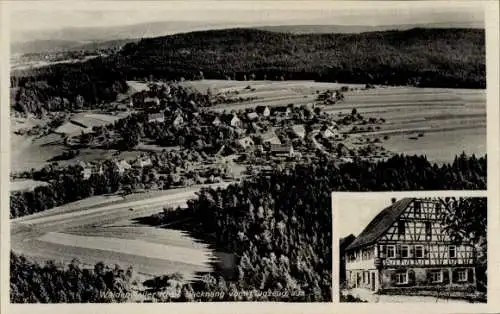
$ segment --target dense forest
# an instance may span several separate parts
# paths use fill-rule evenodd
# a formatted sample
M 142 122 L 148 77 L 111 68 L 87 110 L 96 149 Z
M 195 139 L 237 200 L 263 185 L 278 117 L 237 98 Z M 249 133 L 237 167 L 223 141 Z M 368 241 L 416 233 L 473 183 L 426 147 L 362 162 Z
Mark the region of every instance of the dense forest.
M 125 302 L 131 293 L 131 280 L 133 273 L 132 268 L 124 270 L 117 266 L 111 268 L 101 263 L 96 264 L 93 270 L 84 268 L 75 260 L 64 268 L 50 260 L 45 265 L 41 265 L 15 253 L 11 253 L 10 260 L 10 299 L 12 303 L 84 303 L 93 302 L 100 303 Z
M 193 300 L 187 297 L 190 291 L 226 291 L 224 300 L 280 300 L 280 297 L 231 297 L 229 291 L 250 290 L 255 289 L 261 291 L 284 290 L 290 292 L 287 300 L 300 301 L 330 301 L 332 276 L 332 230 L 331 191 L 362 191 L 480 189 L 486 189 L 486 158 L 469 157 L 462 155 L 456 158 L 453 163 L 441 166 L 433 165 L 422 156 L 396 156 L 387 161 L 375 163 L 363 162 L 350 163 L 339 166 L 327 159 L 317 163 L 300 164 L 291 168 L 277 169 L 268 176 L 260 176 L 224 189 L 203 189 L 198 198 L 188 202 L 188 208 L 181 213 L 195 219 L 188 227 L 191 231 L 215 241 L 218 247 L 238 255 L 239 261 L 235 278 L 227 279 L 216 274 L 205 276 L 202 282 L 182 286 L 182 295 L 165 301 Z M 10 296 L 26 302 L 41 302 L 30 298 L 31 290 L 47 285 L 53 285 L 51 277 L 47 275 L 39 277 L 38 282 L 15 279 L 23 276 L 21 266 L 11 270 L 11 287 L 16 293 Z M 158 281 L 154 286 L 155 290 L 167 289 L 171 282 L 167 279 Z M 153 217 L 157 223 L 170 219 L 169 210 Z M 221 301 L 207 297 L 202 300 Z M 51 270 L 59 275 L 61 270 Z M 106 285 L 110 290 L 114 285 Z M 24 264 L 15 258 L 16 263 Z
M 17 111 L 38 113 L 43 110 L 57 110 L 83 106 L 97 105 L 115 99 L 117 94 L 126 90 L 125 80 L 152 78 L 170 80 L 186 79 L 289 80 L 303 79 L 335 82 L 372 84 L 409 85 L 423 87 L 485 88 L 485 39 L 484 30 L 474 29 L 416 29 L 402 31 L 390 31 L 355 34 L 302 34 L 278 33 L 252 29 L 232 29 L 194 32 L 147 39 L 128 44 L 118 53 L 76 64 L 57 64 L 33 70 L 29 73 L 15 73 L 11 78 L 11 87 L 20 87 L 14 90 L 14 105 Z
M 351 83 L 362 83 L 443 87 L 485 88 L 485 39 L 483 30 L 471 29 L 424 29 L 416 28 L 405 31 L 391 31 L 354 34 L 313 34 L 297 35 L 286 33 L 279 33 L 248 29 L 237 29 L 196 32 L 142 40 L 137 43 L 128 44 L 115 58 L 119 68 L 127 71 L 129 77 L 146 77 L 150 74 L 158 78 L 200 78 L 200 70 L 204 78 L 263 79 L 302 79 Z
M 117 70 L 111 60 L 104 57 L 99 57 L 94 59 L 79 63 L 67 64 L 62 63 L 34 69 L 29 72 L 11 76 L 11 86 L 16 88 L 11 90 L 12 107 L 17 111 L 23 113 L 31 113 L 39 115 L 49 111 L 58 111 L 97 107 L 101 104 L 115 100 L 118 94 L 126 92 L 128 88 L 124 74 Z

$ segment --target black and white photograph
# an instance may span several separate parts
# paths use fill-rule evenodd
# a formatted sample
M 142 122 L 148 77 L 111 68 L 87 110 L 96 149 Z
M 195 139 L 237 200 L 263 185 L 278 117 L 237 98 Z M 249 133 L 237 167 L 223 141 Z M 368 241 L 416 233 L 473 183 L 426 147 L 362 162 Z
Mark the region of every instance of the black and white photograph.
M 6 4 L 10 42 L 9 126 L 10 130 L 9 166 L 9 210 L 4 212 L 10 227 L 9 299 L 11 304 L 36 303 L 300 302 L 335 303 L 338 255 L 333 254 L 335 222 L 332 218 L 332 191 L 487 190 L 487 154 L 486 13 L 493 2 L 481 1 L 437 2 L 345 1 L 295 1 L 13 1 Z M 482 301 L 485 287 L 476 255 L 463 259 L 463 265 L 441 267 L 440 280 L 455 278 L 449 267 L 464 270 L 466 282 L 460 291 L 476 287 L 469 300 Z M 354 300 L 393 288 L 392 273 L 366 271 L 376 275 L 374 288 L 358 280 L 359 272 L 341 273 L 346 289 L 366 289 L 369 293 L 346 296 Z M 454 255 L 478 253 L 456 245 Z M 442 256 L 425 246 L 425 256 Z M 349 252 L 358 256 L 363 240 Z M 396 280 L 410 282 L 409 273 Z M 425 274 L 414 269 L 415 280 Z M 441 236 L 441 231 L 432 229 L 433 237 Z M 359 238 L 362 230 L 348 231 Z M 350 219 L 363 211 L 352 211 Z
M 390 193 L 363 193 L 352 196 L 340 196 L 338 200 L 334 200 L 334 217 L 339 220 L 338 230 L 340 302 L 351 302 L 400 303 L 407 302 L 440 302 L 485 303 L 487 299 L 487 197 L 447 196 L 390 197 Z

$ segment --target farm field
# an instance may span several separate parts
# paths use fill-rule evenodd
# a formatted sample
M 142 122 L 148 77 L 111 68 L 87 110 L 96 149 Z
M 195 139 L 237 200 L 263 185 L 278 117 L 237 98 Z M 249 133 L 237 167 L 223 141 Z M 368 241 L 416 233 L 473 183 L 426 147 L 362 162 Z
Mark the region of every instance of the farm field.
M 66 263 L 75 258 L 84 264 L 90 266 L 100 261 L 109 264 L 118 264 L 124 267 L 132 266 L 140 275 L 151 276 L 180 272 L 188 280 L 194 279 L 197 272 L 210 271 L 210 262 L 217 260 L 217 252 L 212 252 L 207 244 L 202 243 L 181 231 L 136 225 L 133 219 L 150 215 L 161 211 L 164 206 L 184 206 L 188 199 L 195 197 L 195 192 L 199 190 L 200 186 L 159 192 L 130 195 L 124 198 L 118 196 L 108 197 L 94 197 L 43 212 L 11 220 L 11 246 L 14 251 L 31 257 L 42 262 L 52 259 Z
M 348 113 L 354 108 L 363 115 L 384 118 L 387 122 L 381 125 L 379 130 L 370 133 L 376 136 L 388 135 L 389 139 L 384 141 L 384 145 L 388 150 L 399 153 L 426 155 L 430 161 L 441 163 L 452 161 L 455 155 L 464 152 L 469 154 L 484 155 L 486 151 L 486 90 L 430 89 L 405 88 L 387 88 L 348 92 L 344 94 L 345 98 L 344 102 L 327 109 L 333 113 Z
M 32 168 L 39 169 L 50 163 L 49 160 L 60 155 L 68 149 L 64 144 L 64 135 L 73 136 L 78 135 L 83 131 L 91 131 L 93 126 L 100 126 L 108 124 L 127 115 L 127 113 L 123 113 L 115 115 L 95 113 L 96 112 L 82 112 L 72 116 L 71 119 L 55 130 L 60 134 L 52 133 L 41 136 L 20 135 L 13 132 L 22 129 L 30 129 L 37 125 L 45 125 L 47 121 L 31 118 L 11 118 L 11 172 L 28 171 Z M 124 151 L 115 156 L 115 150 L 93 149 L 81 149 L 79 155 L 70 160 L 57 161 L 59 164 L 64 165 L 74 164 L 79 160 L 87 162 L 103 159 L 117 158 L 122 159 L 132 159 L 137 157 L 141 153 L 138 151 Z M 80 126 L 86 124 L 87 128 Z M 76 121 L 76 124 L 70 121 Z
M 486 153 L 486 90 L 476 90 L 439 88 L 390 87 L 379 86 L 373 89 L 363 89 L 364 85 L 314 82 L 308 81 L 240 81 L 204 80 L 204 81 L 183 82 L 205 93 L 209 87 L 214 94 L 232 91 L 238 91 L 237 97 L 256 97 L 254 100 L 231 104 L 222 104 L 214 106 L 212 110 L 223 111 L 237 110 L 255 107 L 259 105 L 276 106 L 292 104 L 298 105 L 316 102 L 317 91 L 334 90 L 344 86 L 354 89 L 344 93 L 344 101 L 322 108 L 327 112 L 341 117 L 355 109 L 365 117 L 384 118 L 386 122 L 380 125 L 380 129 L 372 132 L 362 132 L 363 136 L 389 138 L 383 141 L 385 148 L 396 153 L 423 154 L 431 161 L 440 163 L 452 161 L 455 155 L 464 152 L 481 156 Z

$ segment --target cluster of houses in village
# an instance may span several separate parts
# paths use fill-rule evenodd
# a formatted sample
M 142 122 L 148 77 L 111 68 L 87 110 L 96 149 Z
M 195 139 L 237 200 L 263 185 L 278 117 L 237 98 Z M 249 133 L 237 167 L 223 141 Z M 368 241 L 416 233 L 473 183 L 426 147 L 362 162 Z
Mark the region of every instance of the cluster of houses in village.
M 125 160 L 113 160 L 113 171 L 121 175 L 126 171 L 135 168 L 143 168 L 152 166 L 153 164 L 149 157 L 143 157 L 135 159 L 131 164 Z M 81 174 L 84 180 L 88 179 L 93 175 L 104 175 L 104 172 L 102 164 L 98 164 L 80 161 L 76 164 L 82 168 Z

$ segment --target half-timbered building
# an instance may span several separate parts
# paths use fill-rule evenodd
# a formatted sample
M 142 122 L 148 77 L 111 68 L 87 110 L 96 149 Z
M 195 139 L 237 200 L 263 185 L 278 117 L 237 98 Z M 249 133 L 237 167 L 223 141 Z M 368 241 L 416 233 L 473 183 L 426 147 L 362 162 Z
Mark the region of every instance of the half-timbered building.
M 347 284 L 349 288 L 366 288 L 377 292 L 403 290 L 411 291 L 422 290 L 436 290 L 445 288 L 447 290 L 463 290 L 475 287 L 475 264 L 476 252 L 474 246 L 467 243 L 454 243 L 446 233 L 441 223 L 440 215 L 446 203 L 441 198 L 404 198 L 383 209 L 366 227 L 360 234 L 345 250 L 346 263 L 345 267 Z

